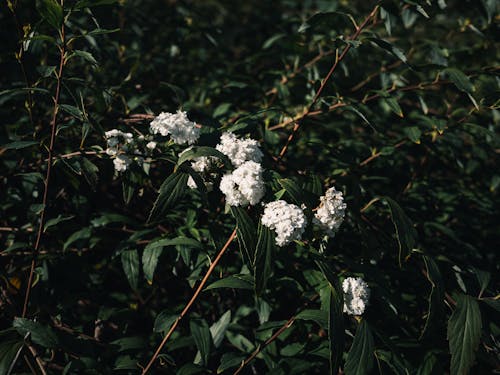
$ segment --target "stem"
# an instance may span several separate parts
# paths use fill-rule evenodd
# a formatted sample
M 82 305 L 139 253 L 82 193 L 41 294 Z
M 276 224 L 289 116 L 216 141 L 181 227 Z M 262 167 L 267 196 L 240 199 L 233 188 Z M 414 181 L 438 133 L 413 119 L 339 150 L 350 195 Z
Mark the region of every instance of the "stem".
M 306 111 L 303 116 L 295 122 L 294 127 L 285 144 L 278 155 L 281 160 L 287 151 L 290 144 L 293 140 L 302 123 L 303 119 L 307 117 L 311 113 L 312 109 L 317 102 L 321 95 L 326 85 L 332 76 L 336 69 L 339 63 L 344 59 L 348 52 L 351 48 L 352 44 L 347 44 L 340 55 L 338 55 L 338 49 L 336 52 L 336 57 L 334 63 L 326 76 L 323 80 L 320 87 L 316 93 L 311 103 L 308 107 Z M 350 41 L 355 40 L 358 38 L 362 31 L 367 25 L 369 21 L 373 18 L 379 9 L 379 5 L 376 5 L 373 9 L 371 13 L 367 16 L 361 25 L 357 27 L 355 33 L 349 39 Z
M 142 372 L 143 375 L 147 373 L 160 353 L 162 349 L 177 327 L 179 323 L 182 319 L 189 311 L 191 307 L 203 289 L 203 288 L 207 282 L 209 277 L 213 271 L 227 249 L 236 236 L 236 228 L 235 228 L 226 242 L 217 255 L 217 256 L 210 266 L 189 302 L 186 305 L 171 327 L 166 335 L 163 339 L 152 357 Z
M 237 370 L 232 375 L 236 375 L 240 373 L 244 367 L 256 357 L 264 348 L 275 340 L 287 329 L 292 326 L 296 319 L 296 316 L 292 316 L 289 320 L 272 335 L 269 339 L 265 341 L 263 345 L 259 345 L 251 355 L 243 361 Z
M 57 117 L 62 80 L 63 68 L 65 61 L 65 34 L 64 21 L 61 26 L 60 34 L 61 40 L 61 45 L 59 46 L 60 56 L 59 68 L 57 76 L 56 92 L 54 99 L 54 106 L 51 124 L 51 133 L 50 142 L 48 150 L 47 170 L 44 182 L 44 191 L 42 205 L 42 210 L 40 216 L 40 220 L 31 263 L 28 281 L 26 289 L 25 297 L 22 314 L 22 317 L 25 317 L 27 312 L 36 263 L 42 237 L 46 214 L 46 209 L 48 201 L 49 186 L 50 180 L 54 146 L 56 137 Z

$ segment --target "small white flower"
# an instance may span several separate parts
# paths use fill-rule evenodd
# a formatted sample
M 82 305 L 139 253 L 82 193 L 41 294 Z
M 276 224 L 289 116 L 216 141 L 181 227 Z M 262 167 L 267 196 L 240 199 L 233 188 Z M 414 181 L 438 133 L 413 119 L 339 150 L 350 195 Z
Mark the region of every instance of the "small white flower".
M 366 282 L 360 278 L 349 277 L 344 280 L 342 285 L 344 294 L 344 312 L 350 315 L 362 315 L 364 312 L 370 296 L 370 290 Z
M 247 161 L 241 165 L 232 172 L 223 176 L 220 183 L 220 189 L 225 196 L 227 204 L 231 206 L 240 206 L 255 205 L 261 200 L 264 195 L 265 191 L 264 183 L 262 174 L 263 170 L 260 164 L 252 161 Z
M 151 141 L 146 144 L 146 148 L 148 148 L 150 150 L 154 150 L 156 148 L 157 144 L 156 142 L 152 141 Z
M 220 143 L 216 147 L 216 149 L 227 156 L 235 167 L 238 167 L 247 161 L 261 162 L 263 154 L 257 141 L 253 139 L 238 139 L 232 132 L 226 132 L 221 135 Z
M 116 171 L 121 172 L 123 172 L 127 170 L 132 161 L 131 159 L 124 155 L 117 155 L 113 160 L 114 166 Z
M 163 136 L 170 135 L 175 144 L 193 144 L 198 140 L 200 133 L 200 129 L 196 127 L 195 123 L 188 119 L 186 112 L 178 110 L 174 115 L 174 113 L 162 112 L 150 123 L 150 129 L 153 134 L 159 133 Z
M 286 245 L 292 241 L 301 239 L 303 233 L 307 224 L 305 216 L 301 208 L 293 204 L 289 204 L 283 200 L 279 200 L 266 204 L 265 206 L 263 215 L 261 219 L 262 224 L 275 231 L 276 235 L 276 244 L 281 247 Z
M 334 237 L 335 233 L 343 222 L 345 214 L 346 205 L 343 200 L 343 195 L 333 187 L 331 187 L 326 192 L 324 196 L 320 197 L 320 204 L 316 211 L 313 221 L 317 225 L 323 230 L 324 230 L 329 237 Z

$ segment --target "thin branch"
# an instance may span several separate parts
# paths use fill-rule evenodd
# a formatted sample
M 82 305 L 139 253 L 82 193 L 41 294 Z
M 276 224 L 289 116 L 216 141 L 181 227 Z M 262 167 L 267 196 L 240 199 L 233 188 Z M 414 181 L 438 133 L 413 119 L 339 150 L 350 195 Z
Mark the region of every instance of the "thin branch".
M 274 341 L 285 331 L 292 326 L 296 319 L 296 316 L 294 315 L 267 340 L 263 344 L 258 346 L 253 353 L 240 364 L 239 368 L 235 371 L 233 375 L 236 375 L 240 373 L 246 365 L 252 361 L 263 349 Z
M 337 49 L 336 53 L 336 57 L 334 63 L 326 76 L 323 80 L 320 87 L 316 93 L 311 103 L 308 107 L 305 113 L 299 120 L 294 123 L 294 127 L 285 144 L 281 150 L 279 154 L 279 160 L 285 155 L 290 144 L 293 140 L 302 123 L 303 119 L 307 117 L 310 113 L 320 97 L 326 85 L 332 76 L 336 69 L 338 65 L 345 57 L 351 48 L 353 44 L 348 43 L 343 50 L 339 57 Z M 356 40 L 372 18 L 373 18 L 379 9 L 379 5 L 376 5 L 373 9 L 371 13 L 366 17 L 362 24 L 358 27 L 353 35 L 349 38 L 349 42 L 350 41 Z
M 45 220 L 47 206 L 52 163 L 54 146 L 56 137 L 57 119 L 62 80 L 63 68 L 65 61 L 66 48 L 65 43 L 65 29 L 63 21 L 60 32 L 61 44 L 59 47 L 60 55 L 59 68 L 57 76 L 56 92 L 54 99 L 54 106 L 51 124 L 51 133 L 50 142 L 48 150 L 47 170 L 44 182 L 44 190 L 40 220 L 31 263 L 29 276 L 25 296 L 22 314 L 22 317 L 25 317 L 27 312 L 36 263 L 42 237 Z
M 215 259 L 211 264 L 209 268 L 196 290 L 189 302 L 188 302 L 167 333 L 161 342 L 154 354 L 151 358 L 147 365 L 143 368 L 142 373 L 143 375 L 147 373 L 159 355 L 162 349 L 165 345 L 177 327 L 179 323 L 182 319 L 188 312 L 203 289 L 209 278 L 209 277 L 219 262 L 225 252 L 236 236 L 236 230 L 235 228 L 226 242 L 217 255 Z

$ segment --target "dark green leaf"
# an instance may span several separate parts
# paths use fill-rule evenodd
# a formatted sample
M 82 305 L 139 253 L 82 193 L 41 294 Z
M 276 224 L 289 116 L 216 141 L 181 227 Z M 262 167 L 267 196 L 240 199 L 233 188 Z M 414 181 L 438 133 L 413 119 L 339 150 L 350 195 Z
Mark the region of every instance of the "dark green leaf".
M 47 221 L 44 227 L 44 232 L 48 231 L 46 230 L 48 229 L 54 226 L 55 226 L 61 222 L 67 221 L 72 219 L 75 217 L 74 215 L 70 216 L 63 217 L 62 215 L 59 215 L 55 218 L 51 219 L 47 220 Z
M 336 375 L 340 366 L 344 349 L 345 341 L 343 310 L 344 303 L 343 298 L 343 292 L 339 282 L 333 271 L 326 261 L 322 259 L 317 259 L 316 263 L 321 271 L 327 282 L 329 291 L 328 294 L 328 327 L 329 347 L 330 375 Z
M 243 258 L 249 267 L 252 268 L 255 255 L 254 253 L 256 245 L 257 231 L 256 227 L 254 223 L 244 208 L 235 206 L 231 206 L 231 212 L 237 223 L 237 237 L 242 255 Z
M 158 314 L 155 320 L 154 325 L 153 331 L 158 333 L 163 332 L 167 332 L 177 319 L 178 318 L 178 314 L 172 314 L 171 312 L 167 311 L 163 311 L 159 314 Z
M 232 275 L 222 279 L 216 281 L 207 286 L 204 290 L 207 291 L 212 289 L 221 288 L 247 289 L 250 290 L 254 288 L 254 283 L 252 275 L 243 274 L 241 275 Z
M 9 330 L 0 331 L 0 374 L 4 375 L 10 374 L 13 367 L 14 367 L 16 359 L 17 359 L 23 347 L 24 342 L 22 338 L 16 331 L 12 329 L 7 329 Z
M 286 191 L 287 193 L 294 202 L 295 204 L 300 205 L 303 203 L 303 198 L 302 189 L 293 180 L 289 179 L 279 179 L 278 182 Z
M 427 272 L 426 276 L 431 284 L 431 291 L 428 299 L 429 307 L 425 325 L 421 337 L 425 337 L 435 332 L 436 325 L 440 322 L 444 309 L 444 302 L 443 304 L 445 290 L 444 289 L 441 273 L 435 261 L 431 257 L 425 256 L 423 258 L 425 263 Z
M 130 249 L 124 250 L 121 254 L 121 260 L 123 269 L 129 283 L 132 289 L 136 290 L 138 286 L 139 274 L 139 257 L 138 253 L 136 249 Z
M 448 322 L 447 336 L 449 341 L 449 345 L 451 356 L 451 375 L 457 375 L 467 374 L 474 363 L 477 349 L 480 341 L 482 326 L 481 313 L 476 299 L 470 296 L 462 294 L 456 294 L 455 299 L 457 303 L 455 308 Z
M 411 221 L 396 201 L 388 197 L 383 197 L 389 205 L 391 214 L 391 219 L 394 225 L 399 249 L 399 256 L 398 256 L 400 267 L 402 264 L 402 260 L 407 258 L 412 250 L 416 242 L 417 236 L 416 230 L 415 230 Z
M 65 104 L 60 104 L 59 106 L 63 111 L 80 120 L 82 120 L 84 119 L 84 115 L 82 111 L 78 108 L 74 106 Z
M 13 149 L 20 149 L 28 147 L 39 144 L 39 142 L 31 141 L 17 141 L 2 145 L 2 148 L 6 150 Z
M 393 44 L 381 39 L 371 37 L 366 39 L 369 40 L 375 43 L 376 45 L 390 53 L 396 57 L 404 63 L 407 63 L 407 58 L 402 50 L 395 46 Z
M 204 247 L 197 241 L 193 239 L 185 237 L 179 237 L 172 239 L 162 239 L 154 241 L 150 243 L 145 247 L 142 258 L 143 268 L 144 275 L 147 281 L 151 283 L 153 279 L 154 272 L 156 268 L 159 258 L 162 252 L 164 247 L 182 245 L 191 248 L 198 248 L 200 249 Z
M 202 360 L 204 365 L 208 365 L 208 360 L 213 346 L 213 342 L 210 330 L 205 320 L 190 320 L 190 329 L 196 345 L 201 355 Z
M 163 219 L 166 214 L 167 210 L 182 198 L 186 191 L 186 186 L 189 174 L 181 171 L 177 171 L 173 173 L 164 181 L 159 190 L 159 194 L 149 215 L 148 222 L 159 221 Z
M 325 329 L 328 329 L 329 317 L 328 311 L 320 310 L 307 309 L 300 312 L 300 313 L 296 315 L 296 319 L 303 320 L 310 320 L 316 322 L 321 327 Z
M 37 7 L 38 11 L 44 20 L 56 29 L 59 30 L 62 24 L 63 20 L 63 10 L 60 4 L 55 0 L 37 0 Z
M 230 167 L 231 163 L 227 156 L 223 154 L 219 151 L 211 147 L 201 146 L 196 146 L 182 153 L 177 162 L 177 167 L 178 167 L 187 161 L 195 159 L 195 158 L 204 156 L 205 157 L 211 156 L 219 158 L 225 165 L 225 166 Z
M 254 264 L 255 270 L 254 274 L 255 286 L 255 291 L 258 296 L 265 288 L 266 284 L 272 273 L 273 260 L 275 251 L 275 239 L 274 232 L 267 227 L 259 223 L 258 230 L 258 236 L 255 253 L 255 260 Z
M 43 347 L 52 349 L 58 347 L 58 340 L 57 336 L 53 330 L 49 327 L 42 324 L 29 319 L 23 318 L 15 318 L 13 323 L 13 327 L 24 337 L 28 332 L 30 335 L 30 339 L 35 343 Z
M 214 346 L 217 348 L 219 347 L 225 335 L 225 333 L 231 321 L 231 310 L 227 310 L 221 317 L 221 318 L 210 327 L 210 332 L 212 336 Z
M 461 71 L 457 69 L 453 68 L 448 68 L 442 71 L 454 84 L 458 89 L 469 94 L 470 94 L 474 91 L 474 87 L 472 83 L 468 77 Z
M 358 326 L 352 346 L 348 354 L 345 366 L 345 371 L 346 375 L 365 375 L 370 373 L 374 363 L 374 339 L 370 328 L 367 322 L 363 319 Z

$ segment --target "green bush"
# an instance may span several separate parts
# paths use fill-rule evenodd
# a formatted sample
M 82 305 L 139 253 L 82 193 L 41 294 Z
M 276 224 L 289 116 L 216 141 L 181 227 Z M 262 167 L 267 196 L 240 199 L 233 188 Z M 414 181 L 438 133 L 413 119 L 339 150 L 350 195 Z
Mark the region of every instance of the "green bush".
M 498 220 L 499 152 L 498 1 L 380 1 L 238 1 L 39 0 L 35 2 L 8 0 L 1 4 L 0 111 L 4 123 L 0 130 L 0 227 L 2 272 L 0 280 L 0 374 L 105 374 L 109 373 L 222 374 L 486 374 L 499 368 Z M 230 154 L 247 147 L 247 155 Z M 345 288 L 355 285 L 354 297 Z

